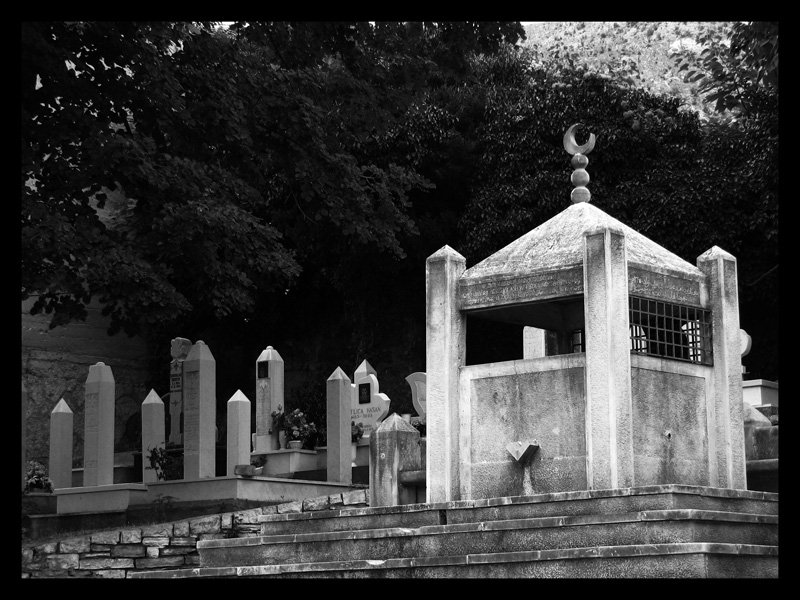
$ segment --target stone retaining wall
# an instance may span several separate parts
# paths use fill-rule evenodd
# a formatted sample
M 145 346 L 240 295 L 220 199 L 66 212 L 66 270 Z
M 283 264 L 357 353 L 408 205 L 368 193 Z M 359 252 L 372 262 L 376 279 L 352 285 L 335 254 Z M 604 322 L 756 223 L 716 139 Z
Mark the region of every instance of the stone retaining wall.
M 179 569 L 200 565 L 196 544 L 199 540 L 255 536 L 260 534 L 259 516 L 263 514 L 306 512 L 368 506 L 369 489 L 359 489 L 337 494 L 251 509 L 192 518 L 173 522 L 92 533 L 44 543 L 31 543 L 22 547 L 22 578 L 127 578 L 130 572 Z

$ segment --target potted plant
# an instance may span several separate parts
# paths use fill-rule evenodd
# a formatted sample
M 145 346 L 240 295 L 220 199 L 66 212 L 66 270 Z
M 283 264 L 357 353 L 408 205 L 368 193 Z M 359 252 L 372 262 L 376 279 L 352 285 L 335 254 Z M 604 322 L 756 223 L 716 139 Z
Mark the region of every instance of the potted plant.
M 352 443 L 351 448 L 351 460 L 352 466 L 356 466 L 357 448 L 358 442 L 363 436 L 363 424 L 351 421 L 351 439 Z
M 315 447 L 319 434 L 315 424 L 307 422 L 307 417 L 305 413 L 298 408 L 285 416 L 285 429 L 288 447 L 296 449 L 304 448 L 311 450 Z
M 36 492 L 43 493 L 53 493 L 53 483 L 48 477 L 46 468 L 40 461 L 31 460 L 27 462 L 25 488 L 26 493 Z
M 356 444 L 363 436 L 363 424 L 361 423 L 356 424 L 354 421 L 351 421 L 351 441 Z
M 271 426 L 268 433 L 271 435 L 276 435 L 278 449 L 284 448 L 286 444 L 285 437 L 286 439 L 286 416 L 281 405 L 279 405 L 276 411 L 271 411 Z

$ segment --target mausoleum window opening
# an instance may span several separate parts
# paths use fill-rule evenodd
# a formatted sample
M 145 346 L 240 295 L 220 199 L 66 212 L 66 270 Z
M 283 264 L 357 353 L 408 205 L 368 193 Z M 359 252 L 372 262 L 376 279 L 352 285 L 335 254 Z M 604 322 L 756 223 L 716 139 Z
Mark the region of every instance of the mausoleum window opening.
M 711 338 L 711 311 L 704 309 L 632 296 L 629 297 L 631 351 L 644 354 L 708 365 L 713 365 Z
M 572 332 L 571 337 L 571 341 L 572 353 L 577 353 L 585 351 L 584 344 L 584 329 L 579 329 Z

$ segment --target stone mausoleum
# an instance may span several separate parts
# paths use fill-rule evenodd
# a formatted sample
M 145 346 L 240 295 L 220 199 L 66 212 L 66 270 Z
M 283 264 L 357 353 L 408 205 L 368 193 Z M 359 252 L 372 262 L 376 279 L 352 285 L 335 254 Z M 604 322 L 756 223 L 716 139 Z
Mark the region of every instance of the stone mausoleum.
M 427 502 L 436 502 L 666 484 L 746 489 L 742 396 L 742 380 L 736 258 L 714 246 L 690 264 L 589 203 L 586 155 L 595 141 L 577 148 L 572 127 L 565 137 L 565 149 L 573 155 L 572 204 L 556 216 L 467 270 L 462 256 L 446 245 L 427 260 Z M 467 315 L 525 326 L 532 350 L 521 360 L 472 365 L 465 364 Z M 515 448 L 528 449 L 521 459 Z

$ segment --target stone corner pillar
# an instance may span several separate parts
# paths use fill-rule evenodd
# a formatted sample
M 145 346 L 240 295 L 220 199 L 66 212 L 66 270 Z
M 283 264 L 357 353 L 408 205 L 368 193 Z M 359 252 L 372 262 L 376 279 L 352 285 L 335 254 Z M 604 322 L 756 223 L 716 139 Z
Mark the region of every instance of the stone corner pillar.
M 606 489 L 634 486 L 631 375 L 627 258 L 624 232 L 610 228 L 598 228 L 584 233 L 584 288 L 586 379 L 586 416 L 587 483 L 590 489 Z
M 371 507 L 404 505 L 416 502 L 416 489 L 400 483 L 400 474 L 404 471 L 416 471 L 420 469 L 420 439 L 419 432 L 394 412 L 375 429 L 370 437 L 370 486 L 369 490 Z
M 710 448 L 712 452 L 710 474 L 712 486 L 736 489 L 746 489 L 746 465 L 744 441 L 744 424 L 739 313 L 738 299 L 737 262 L 735 257 L 715 245 L 697 258 L 697 265 L 707 279 L 712 325 L 712 337 L 714 396 L 708 399 L 709 431 Z
M 426 262 L 426 368 L 427 388 L 426 393 L 427 425 L 426 502 L 441 502 L 461 499 L 459 470 L 461 457 L 459 411 L 459 368 L 464 365 L 466 346 L 466 318 L 461 314 L 458 304 L 458 283 L 465 270 L 465 258 L 447 245 L 428 258 Z

